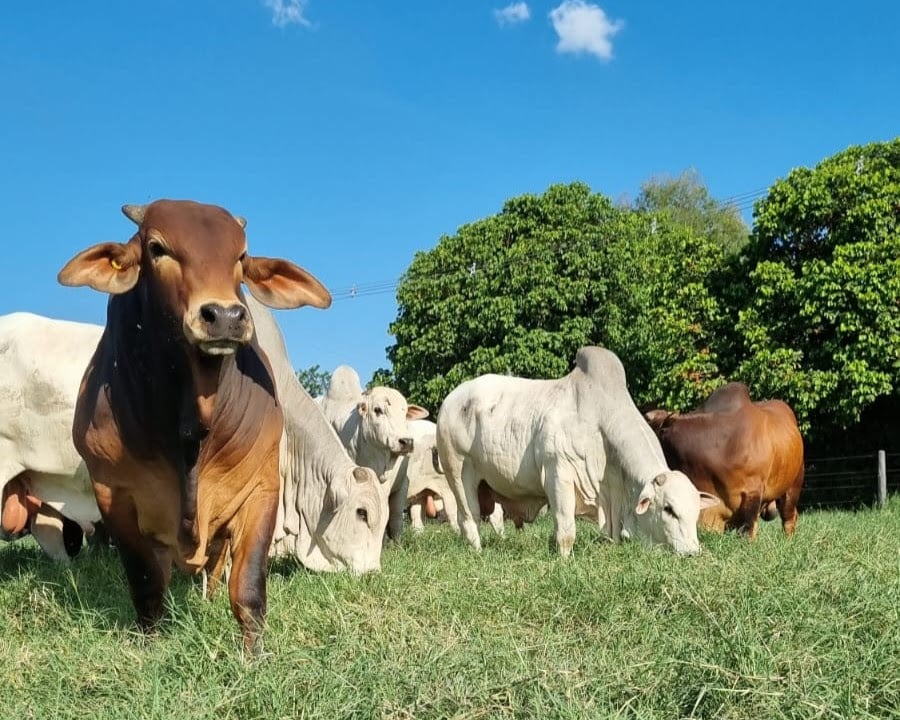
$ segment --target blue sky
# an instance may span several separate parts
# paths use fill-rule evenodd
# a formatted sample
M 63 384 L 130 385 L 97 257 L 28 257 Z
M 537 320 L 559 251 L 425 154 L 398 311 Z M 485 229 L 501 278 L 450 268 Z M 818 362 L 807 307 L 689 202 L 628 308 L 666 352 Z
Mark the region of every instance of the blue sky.
M 4 94 L 0 119 L 0 175 L 6 268 L 0 313 L 25 310 L 61 318 L 103 323 L 106 298 L 93 290 L 58 287 L 55 273 L 76 252 L 98 241 L 127 240 L 133 228 L 118 207 L 168 196 L 218 203 L 247 218 L 250 253 L 290 258 L 315 274 L 336 295 L 332 309 L 278 312 L 294 366 L 352 364 L 364 380 L 386 363 L 387 327 L 397 314 L 393 286 L 418 250 L 426 250 L 461 225 L 501 210 L 505 198 L 577 179 L 614 198 L 634 196 L 645 179 L 694 167 L 719 199 L 763 189 L 797 165 L 811 165 L 849 146 L 900 135 L 900 2 L 724 2 L 656 3 L 620 0 L 527 2 L 353 0 L 162 0 L 142 3 L 102 0 L 87 3 L 5 3 L 0 11 L 0 75 Z

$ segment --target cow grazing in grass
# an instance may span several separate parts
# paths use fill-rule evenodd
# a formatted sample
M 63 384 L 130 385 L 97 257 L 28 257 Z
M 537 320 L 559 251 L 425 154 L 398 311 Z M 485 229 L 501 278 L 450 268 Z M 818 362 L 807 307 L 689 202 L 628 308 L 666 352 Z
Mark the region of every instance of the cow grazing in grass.
M 160 200 L 145 206 L 124 206 L 123 211 L 139 228 L 127 243 L 101 243 L 79 253 L 59 272 L 59 282 L 110 293 L 105 330 L 84 375 L 75 410 L 72 440 L 87 466 L 102 519 L 117 543 L 140 627 L 153 628 L 160 620 L 173 562 L 190 572 L 208 571 L 213 587 L 218 581 L 229 553 L 232 566 L 228 589 L 232 610 L 241 627 L 245 649 L 253 649 L 262 628 L 266 607 L 266 563 L 279 503 L 279 448 L 284 420 L 268 360 L 259 347 L 241 289 L 242 281 L 260 301 L 272 307 L 330 306 L 330 294 L 314 277 L 289 261 L 249 256 L 243 221 L 219 207 L 186 201 Z
M 575 540 L 575 516 L 593 517 L 613 541 L 629 536 L 685 554 L 698 553 L 697 522 L 700 510 L 718 500 L 697 490 L 683 473 L 668 469 L 658 441 L 629 396 L 623 366 L 614 354 L 597 346 L 579 349 L 572 372 L 559 380 L 535 380 L 487 374 L 464 383 L 447 395 L 437 419 L 437 437 L 440 459 L 459 506 L 459 525 L 464 538 L 478 550 L 481 546 L 476 519 L 479 512 L 478 485 L 483 481 L 499 495 L 515 500 L 532 518 L 546 501 L 553 516 L 557 546 L 562 557 L 569 556 Z
M 384 485 L 385 493 L 389 498 L 389 519 L 387 525 L 387 536 L 399 541 L 407 498 L 406 474 L 398 471 L 398 464 L 401 458 L 413 451 L 414 441 L 408 421 L 428 417 L 428 411 L 408 402 L 400 392 L 392 388 L 377 386 L 363 392 L 357 372 L 352 368 L 342 364 L 332 374 L 327 392 L 320 402 L 322 413 L 338 434 L 354 461 L 374 470 Z
M 784 533 L 793 534 L 797 520 L 797 505 L 804 479 L 804 455 L 803 442 L 793 410 L 781 400 L 752 402 L 746 384 L 732 382 L 716 390 L 696 411 L 684 414 L 653 410 L 646 413 L 647 420 L 658 436 L 667 460 L 671 466 L 685 472 L 700 490 L 716 495 L 722 503 L 701 513 L 700 524 L 711 530 L 736 529 L 755 537 L 761 512 L 766 519 L 771 519 L 773 502 L 781 516 Z
M 375 472 L 352 461 L 333 428 L 326 421 L 320 409 L 299 382 L 287 354 L 282 335 L 271 313 L 251 296 L 246 301 L 256 326 L 260 343 L 270 359 L 284 416 L 284 432 L 280 452 L 281 496 L 272 549 L 272 555 L 290 554 L 308 568 L 317 571 L 348 570 L 356 574 L 379 570 L 384 529 L 388 514 L 387 497 Z

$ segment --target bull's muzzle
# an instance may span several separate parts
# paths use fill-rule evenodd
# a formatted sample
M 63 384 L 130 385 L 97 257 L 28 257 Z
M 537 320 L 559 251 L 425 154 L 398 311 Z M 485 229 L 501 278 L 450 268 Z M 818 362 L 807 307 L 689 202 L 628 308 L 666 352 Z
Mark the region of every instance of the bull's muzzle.
M 189 324 L 189 329 L 194 341 L 204 353 L 211 355 L 225 355 L 234 353 L 239 346 L 247 344 L 251 339 L 253 330 L 252 321 L 248 309 L 241 303 L 224 304 L 216 302 L 202 304 L 194 319 Z

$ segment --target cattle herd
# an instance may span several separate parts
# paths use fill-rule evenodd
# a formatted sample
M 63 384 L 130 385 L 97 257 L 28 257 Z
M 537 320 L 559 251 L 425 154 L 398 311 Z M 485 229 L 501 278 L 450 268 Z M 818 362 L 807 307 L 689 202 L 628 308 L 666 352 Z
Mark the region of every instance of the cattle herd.
M 803 476 L 803 445 L 792 410 L 780 401 L 752 402 L 745 386 L 733 382 L 716 391 L 694 412 L 682 414 L 655 409 L 642 415 L 629 395 L 623 365 L 613 353 L 600 347 L 581 347 L 568 376 L 548 381 L 487 374 L 463 383 L 447 396 L 434 423 L 396 389 L 377 387 L 364 391 L 352 367 L 336 368 L 325 396 L 313 400 L 298 382 L 276 322 L 267 308 L 329 307 L 331 295 L 314 276 L 289 261 L 248 255 L 244 220 L 219 207 L 186 201 L 160 200 L 144 206 L 125 205 L 122 212 L 138 226 L 128 243 L 100 243 L 77 254 L 58 274 L 62 285 L 90 287 L 110 295 L 105 327 L 15 313 L 0 317 L 0 484 L 2 488 L 2 538 L 12 540 L 30 533 L 48 556 L 65 562 L 101 527 L 111 536 L 122 562 L 139 626 L 150 630 L 159 623 L 173 566 L 206 577 L 210 594 L 226 576 L 230 602 L 247 650 L 256 648 L 266 613 L 266 566 L 269 555 L 292 555 L 311 571 L 379 571 L 384 541 L 399 540 L 407 508 L 414 532 L 424 530 L 423 516 L 446 519 L 474 549 L 480 549 L 480 522 L 486 520 L 502 534 L 505 517 L 520 527 L 548 507 L 559 554 L 568 557 L 574 545 L 577 517 L 592 518 L 612 541 L 631 538 L 687 555 L 700 552 L 696 527 L 737 529 L 754 538 L 759 517 L 781 517 L 785 534 L 793 534 Z

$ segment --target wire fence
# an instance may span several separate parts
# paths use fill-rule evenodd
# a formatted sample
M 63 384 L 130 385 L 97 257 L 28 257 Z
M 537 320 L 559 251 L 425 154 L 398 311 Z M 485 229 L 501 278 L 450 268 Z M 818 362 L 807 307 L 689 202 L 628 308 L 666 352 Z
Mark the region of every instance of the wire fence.
M 806 459 L 805 480 L 799 503 L 800 508 L 849 508 L 880 505 L 884 500 L 879 489 L 882 485 L 886 495 L 900 493 L 900 453 L 884 453 L 884 471 L 880 470 L 879 453 L 874 452 L 870 454 Z

